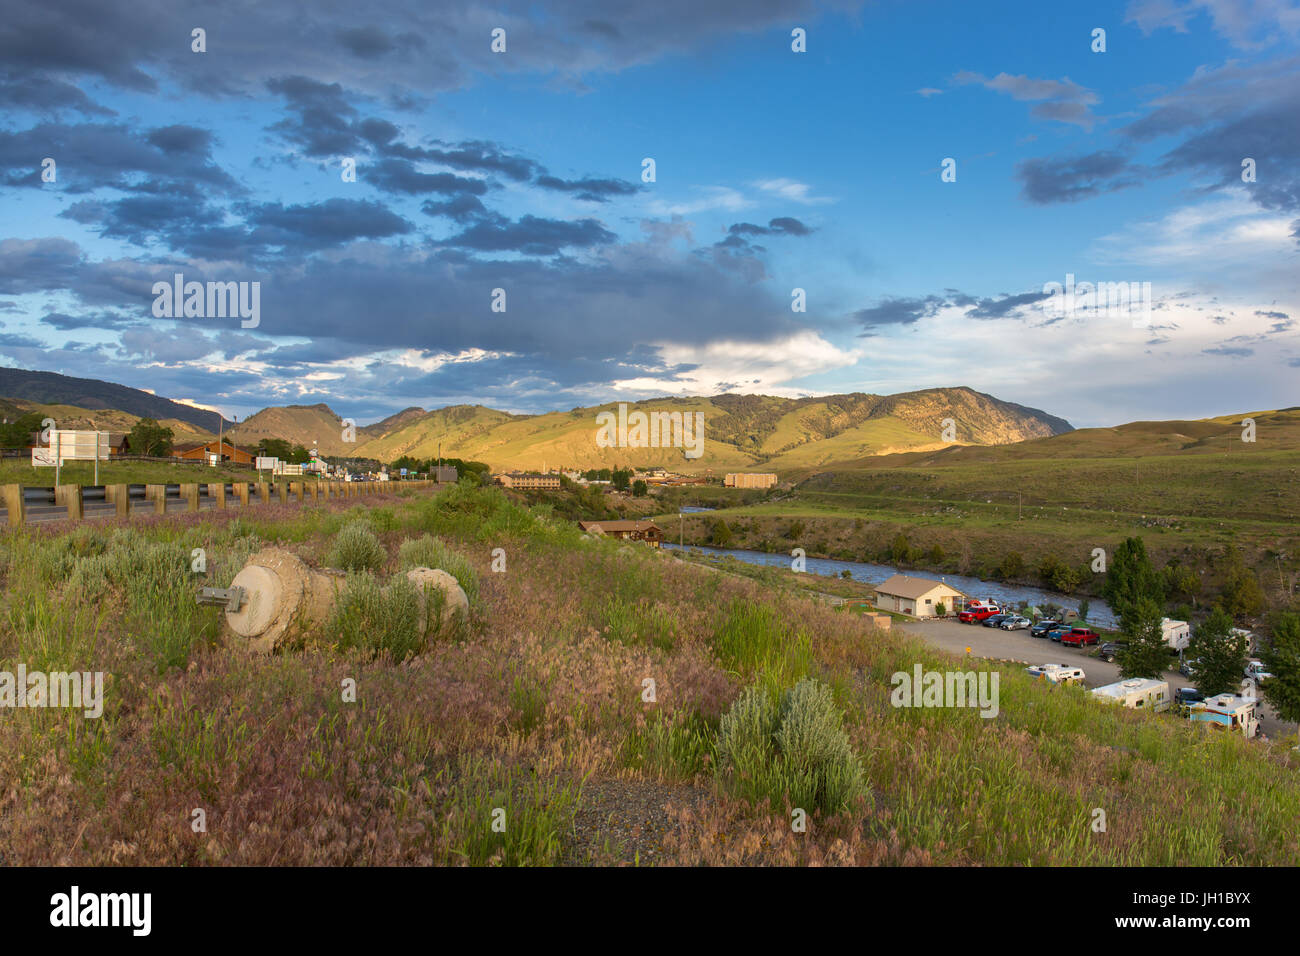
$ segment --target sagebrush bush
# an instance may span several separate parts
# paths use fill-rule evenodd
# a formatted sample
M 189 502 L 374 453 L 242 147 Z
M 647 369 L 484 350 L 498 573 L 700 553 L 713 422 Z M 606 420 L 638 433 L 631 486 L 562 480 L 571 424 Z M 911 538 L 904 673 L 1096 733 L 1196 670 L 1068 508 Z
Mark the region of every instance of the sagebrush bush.
M 364 521 L 354 521 L 344 526 L 337 536 L 327 559 L 328 566 L 349 571 L 379 571 L 387 561 L 387 553 Z
M 718 742 L 719 769 L 747 799 L 777 804 L 787 795 L 793 807 L 834 813 L 844 809 L 865 792 L 864 773 L 842 724 L 843 719 L 829 687 L 807 677 L 782 694 L 779 708 L 760 683 L 745 689 L 721 721 Z
M 370 573 L 362 572 L 349 575 L 326 631 L 340 650 L 363 650 L 372 660 L 385 655 L 391 662 L 399 662 L 419 652 L 426 642 L 420 628 L 422 600 L 417 588 L 404 577 L 397 576 L 384 586 Z
M 472 605 L 476 601 L 479 587 L 478 572 L 464 556 L 452 550 L 441 540 L 426 534 L 418 538 L 409 539 L 400 544 L 398 556 L 399 568 L 403 571 L 418 567 L 426 567 L 444 570 L 457 580 Z

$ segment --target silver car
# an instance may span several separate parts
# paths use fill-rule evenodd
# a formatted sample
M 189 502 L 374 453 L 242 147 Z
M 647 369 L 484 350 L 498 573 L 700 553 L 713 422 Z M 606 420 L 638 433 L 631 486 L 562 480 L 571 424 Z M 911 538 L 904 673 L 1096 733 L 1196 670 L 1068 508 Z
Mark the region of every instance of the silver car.
M 1002 629 L 1010 631 L 1013 630 L 1028 629 L 1031 625 L 1031 621 L 1025 617 L 1019 616 L 1012 616 L 1001 621 L 998 626 Z

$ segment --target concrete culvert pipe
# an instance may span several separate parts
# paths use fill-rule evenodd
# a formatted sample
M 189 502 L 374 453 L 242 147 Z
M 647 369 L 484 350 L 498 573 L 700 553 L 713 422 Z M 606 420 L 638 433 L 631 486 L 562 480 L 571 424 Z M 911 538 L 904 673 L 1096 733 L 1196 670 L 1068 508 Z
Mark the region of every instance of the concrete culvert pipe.
M 420 622 L 421 634 L 429 633 L 428 613 L 430 608 L 436 605 L 440 594 L 442 606 L 438 630 L 442 632 L 455 624 L 458 619 L 462 623 L 468 619 L 469 606 L 468 597 L 453 575 L 443 570 L 419 567 L 408 571 L 407 577 L 419 590 L 423 598 Z
M 238 610 L 226 610 L 225 619 L 232 632 L 256 652 L 268 652 L 307 634 L 312 627 L 322 625 L 329 617 L 346 580 L 342 572 L 313 570 L 294 554 L 280 548 L 266 548 L 251 557 L 233 580 L 232 587 L 243 588 L 246 597 Z

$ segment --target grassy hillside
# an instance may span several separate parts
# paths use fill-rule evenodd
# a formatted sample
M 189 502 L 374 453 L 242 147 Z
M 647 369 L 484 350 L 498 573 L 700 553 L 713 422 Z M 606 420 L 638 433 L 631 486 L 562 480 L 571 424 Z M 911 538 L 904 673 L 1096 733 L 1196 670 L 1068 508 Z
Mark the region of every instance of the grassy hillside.
M 1218 577 L 1217 557 L 1229 546 L 1238 547 L 1270 596 L 1284 598 L 1300 579 L 1300 410 L 1256 412 L 1257 442 L 1241 442 L 1241 415 L 1191 422 L 1137 423 L 1113 429 L 1085 429 L 1050 438 L 997 447 L 965 447 L 870 458 L 795 472 L 795 492 L 710 515 L 687 517 L 686 540 L 707 544 L 713 520 L 726 519 L 737 547 L 788 551 L 796 543 L 815 555 L 880 561 L 898 533 L 907 535 L 909 547 L 925 554 L 913 567 L 997 577 L 1008 556 L 1020 557 L 1027 569 L 1010 579 L 1037 584 L 1038 562 L 1052 554 L 1076 568 L 1089 565 L 1093 548 L 1111 549 L 1126 536 L 1141 535 L 1159 564 L 1177 558 L 1205 580 L 1207 597 Z M 1095 594 L 1101 576 L 1085 574 L 1080 590 Z M 795 541 L 788 530 L 797 519 L 804 527 Z
M 0 416 L 13 420 L 24 414 L 36 412 L 55 421 L 57 427 L 62 429 L 93 430 L 129 433 L 141 417 L 114 409 L 91 410 L 73 405 L 51 404 L 42 404 L 19 399 L 0 399 Z M 217 438 L 215 432 L 208 432 L 176 417 L 159 420 L 160 424 L 173 430 L 176 444 Z
M 750 395 L 723 395 L 710 398 L 662 398 L 629 404 L 629 410 L 703 413 L 706 439 L 703 456 L 688 460 L 679 448 L 603 449 L 595 444 L 597 414 L 617 411 L 619 402 L 539 415 L 511 415 L 478 406 L 461 406 L 424 413 L 411 408 L 367 429 L 357 454 L 390 461 L 405 453 L 419 458 L 436 455 L 440 442 L 444 455 L 489 462 L 494 469 L 536 469 L 544 466 L 607 467 L 614 465 L 659 466 L 695 473 L 754 468 L 782 471 L 892 451 L 941 447 L 945 419 L 952 419 L 958 442 L 1007 442 L 1042 436 L 1070 429 L 1065 421 L 963 388 L 926 390 L 887 397 L 859 394 L 800 399 Z M 270 413 L 283 410 L 268 410 L 249 420 L 264 429 L 296 427 L 286 417 L 271 425 Z
M 217 413 L 158 396 L 142 390 L 100 380 L 71 377 L 52 372 L 7 368 L 0 368 L 0 396 L 25 400 L 37 403 L 69 405 L 93 411 L 118 409 L 136 417 L 149 417 L 159 420 L 174 418 L 186 422 L 194 429 L 218 428 Z M 200 396 L 182 396 L 196 401 Z M 226 421 L 225 428 L 233 423 Z
M 1076 689 L 1033 684 L 1017 667 L 957 661 L 900 634 L 868 630 L 861 619 L 779 588 L 676 561 L 662 552 L 579 537 L 571 525 L 520 509 L 498 492 L 457 487 L 438 496 L 345 511 L 343 503 L 230 517 L 172 517 L 58 535 L 27 529 L 0 535 L 0 668 L 105 670 L 104 712 L 98 720 L 60 709 L 16 709 L 0 726 L 0 844 L 9 865 L 459 865 L 590 863 L 1289 865 L 1300 855 L 1300 762 L 1289 741 L 1261 742 L 1199 729 L 1176 717 L 1104 708 Z M 390 635 L 409 628 L 411 608 L 379 600 L 386 627 L 363 605 L 347 630 L 325 626 L 277 656 L 260 659 L 226 643 L 216 610 L 195 606 L 190 548 L 207 549 L 210 585 L 226 586 L 246 556 L 270 541 L 290 548 L 316 567 L 325 563 L 343 524 L 362 520 L 381 543 L 382 577 L 439 555 L 474 595 L 468 630 L 440 637 L 412 657 Z M 751 703 L 784 694 L 794 707 L 828 716 L 806 776 L 767 749 L 750 774 L 738 774 L 724 719 L 744 693 Z M 974 667 L 999 677 L 999 713 L 987 720 L 971 708 L 896 708 L 890 704 L 892 674 Z M 811 816 L 807 833 L 793 833 L 785 793 Z M 345 703 L 339 688 L 346 677 L 357 681 L 358 699 Z M 504 548 L 508 570 L 491 571 L 491 549 Z M 206 810 L 207 833 L 190 828 L 194 808 Z M 1106 832 L 1091 831 L 1097 807 L 1106 811 Z M 506 829 L 493 831 L 494 810 L 505 812 Z

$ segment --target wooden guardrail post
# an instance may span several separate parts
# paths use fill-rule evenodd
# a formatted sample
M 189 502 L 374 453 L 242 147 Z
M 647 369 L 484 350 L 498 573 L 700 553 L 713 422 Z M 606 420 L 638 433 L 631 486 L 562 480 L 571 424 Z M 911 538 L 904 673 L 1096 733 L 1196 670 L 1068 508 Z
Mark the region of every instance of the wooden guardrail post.
M 287 503 L 288 493 L 288 483 L 282 480 L 275 483 L 275 488 L 276 494 L 281 504 Z
M 249 483 L 241 481 L 233 484 L 233 489 L 240 503 L 241 509 L 247 509 L 249 504 Z
M 116 517 L 128 517 L 130 512 L 129 495 L 129 487 L 125 484 L 104 485 L 106 502 L 114 504 Z
M 154 502 L 154 509 L 156 514 L 166 514 L 166 486 L 161 484 L 146 484 L 146 500 Z
M 56 487 L 55 492 L 56 505 L 66 507 L 68 518 L 74 520 L 84 520 L 84 502 L 81 485 L 63 485 Z
M 22 486 L 18 484 L 6 484 L 2 486 L 4 502 L 8 513 L 8 525 L 12 527 L 25 522 L 26 513 Z
M 226 506 L 225 489 L 225 482 L 208 483 L 207 488 L 208 496 L 214 500 L 214 507 L 218 510 L 224 510 Z
M 186 483 L 180 485 L 180 491 L 182 499 L 187 503 L 186 512 L 198 512 L 200 507 L 199 500 L 199 485 L 196 483 Z
M 303 483 L 300 481 L 298 482 L 288 482 L 288 488 L 289 494 L 296 497 L 300 504 L 304 499 Z
M 268 482 L 261 481 L 257 483 L 257 493 L 261 503 L 265 504 L 269 503 L 270 494 Z

